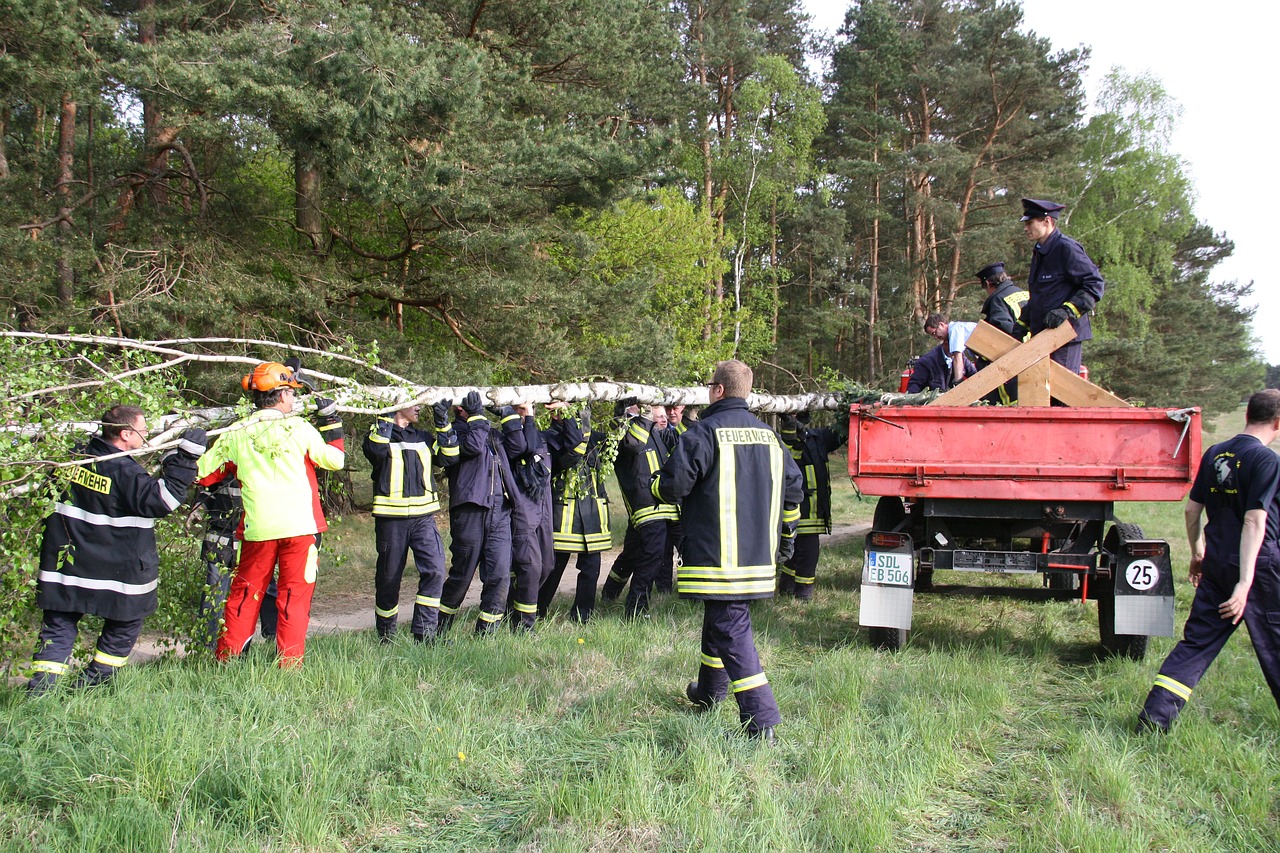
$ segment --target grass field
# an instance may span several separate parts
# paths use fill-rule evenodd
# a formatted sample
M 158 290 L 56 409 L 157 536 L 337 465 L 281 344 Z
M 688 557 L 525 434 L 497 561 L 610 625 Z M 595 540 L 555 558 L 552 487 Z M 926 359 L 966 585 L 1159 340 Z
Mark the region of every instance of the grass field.
M 1133 736 L 1134 716 L 1172 639 L 1156 639 L 1145 662 L 1097 658 L 1095 605 L 1076 602 L 1029 603 L 1004 597 L 919 596 L 911 642 L 898 655 L 873 652 L 857 625 L 859 541 L 825 550 L 814 604 L 764 601 L 753 607 L 758 641 L 785 718 L 776 747 L 724 736 L 737 722 L 734 708 L 696 716 L 682 697 L 683 684 L 695 673 L 700 609 L 672 598 L 660 598 L 651 621 L 626 624 L 609 608 L 585 628 L 553 619 L 531 637 L 459 638 L 445 645 L 379 647 L 368 632 L 317 638 L 301 671 L 278 672 L 264 648 L 227 667 L 172 660 L 126 670 L 108 692 L 29 700 L 17 690 L 0 691 L 0 845 L 17 850 L 96 850 L 929 851 L 1275 851 L 1279 834 L 1280 718 L 1242 629 L 1201 684 L 1178 726 L 1167 737 Z M 1170 539 L 1179 573 L 1187 560 L 1178 504 L 1127 505 L 1123 517 Z M 843 486 L 836 501 L 845 524 L 872 511 Z M 352 532 L 349 559 L 334 574 L 363 571 Z M 1180 615 L 1191 598 L 1185 580 L 1178 589 Z

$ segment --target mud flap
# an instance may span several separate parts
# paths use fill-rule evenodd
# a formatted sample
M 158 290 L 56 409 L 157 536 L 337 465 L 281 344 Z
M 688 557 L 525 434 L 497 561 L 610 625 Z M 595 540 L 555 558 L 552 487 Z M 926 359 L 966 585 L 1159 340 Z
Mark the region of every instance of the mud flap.
M 1115 635 L 1158 636 L 1169 637 L 1174 635 L 1174 588 L 1168 543 L 1158 540 L 1136 540 L 1123 542 L 1120 546 L 1115 573 Z

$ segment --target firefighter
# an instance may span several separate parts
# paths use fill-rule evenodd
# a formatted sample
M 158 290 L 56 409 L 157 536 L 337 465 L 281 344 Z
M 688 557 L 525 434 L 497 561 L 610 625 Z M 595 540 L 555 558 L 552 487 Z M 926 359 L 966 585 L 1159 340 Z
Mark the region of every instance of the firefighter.
M 511 584 L 507 611 L 512 614 L 512 630 L 531 631 L 536 623 L 540 588 L 543 582 L 554 570 L 555 562 L 552 521 L 553 503 L 551 484 L 552 471 L 551 456 L 546 439 L 536 423 L 535 404 L 526 402 L 515 406 L 515 412 L 520 417 L 525 447 L 524 453 L 510 461 L 516 485 L 512 509 L 512 561 Z M 555 401 L 546 407 L 553 412 L 562 408 L 564 403 Z
M 682 501 L 686 530 L 684 561 L 678 570 L 677 587 L 681 596 L 704 601 L 701 662 L 698 679 L 686 686 L 686 696 L 700 709 L 710 709 L 733 690 L 746 735 L 771 742 L 781 715 L 755 649 L 748 601 L 773 597 L 776 564 L 791 557 L 803 488 L 802 474 L 776 434 L 746 409 L 753 376 L 750 368 L 738 360 L 719 362 L 708 386 L 711 403 L 693 427 L 681 437 L 671 457 L 652 481 L 652 494 L 663 503 Z
M 1069 321 L 1077 333 L 1076 338 L 1050 355 L 1052 359 L 1075 373 L 1079 374 L 1082 356 L 1082 342 L 1092 338 L 1089 313 L 1103 297 L 1105 284 L 1097 267 L 1079 243 L 1063 234 L 1057 229 L 1057 220 L 1065 205 L 1049 201 L 1022 198 L 1024 234 L 1034 243 L 1028 279 L 1029 298 L 1023 310 L 1022 319 L 1033 335 L 1047 328 L 1055 328 Z
M 509 406 L 498 409 L 499 427 L 496 431 L 485 414 L 479 393 L 471 390 L 455 410 L 454 429 L 458 436 L 459 462 L 446 471 L 450 489 L 451 562 L 441 597 L 439 631 L 445 631 L 451 626 L 478 568 L 482 586 L 480 610 L 475 629 L 480 634 L 493 633 L 503 618 L 507 601 L 512 554 L 512 497 L 516 489 L 509 459 L 522 455 L 526 448 L 521 417 Z
M 201 549 L 201 558 L 206 574 L 206 587 L 200 606 L 200 612 L 205 622 L 209 649 L 214 649 L 223 624 L 223 616 L 232 578 L 238 559 L 239 543 L 243 536 L 242 521 L 244 513 L 239 480 L 232 476 L 207 488 L 199 486 L 188 520 L 188 529 L 202 513 L 208 518 Z M 277 629 L 276 585 L 273 579 L 265 594 L 260 612 L 260 631 L 264 638 L 273 639 Z
M 80 619 L 86 614 L 101 616 L 104 620 L 93 658 L 74 683 L 75 688 L 104 684 L 124 665 L 140 634 L 144 618 L 156 610 L 159 564 L 153 521 L 167 515 L 181 505 L 196 474 L 196 461 L 205 450 L 205 431 L 193 428 L 183 432 L 178 448 L 164 456 L 161 478 L 151 477 L 134 458 L 126 456 L 59 469 L 63 491 L 44 527 L 36 601 L 44 613 L 28 691 L 37 694 L 51 690 L 68 671 Z M 87 457 L 104 457 L 141 449 L 147 441 L 147 424 L 141 408 L 115 404 L 100 417 L 101 433 L 92 437 L 80 451 Z
M 781 567 L 778 584 L 780 593 L 790 594 L 800 601 L 812 601 L 819 551 L 819 535 L 830 534 L 832 530 L 831 487 L 828 456 L 847 441 L 847 429 L 810 428 L 811 412 L 803 411 L 793 415 L 785 415 L 781 421 L 781 437 L 804 477 L 804 497 L 801 504 L 794 553 Z
M 316 479 L 316 468 L 341 471 L 345 462 L 343 429 L 334 401 L 321 397 L 314 400 L 313 424 L 292 415 L 298 390 L 304 386 L 295 370 L 275 361 L 258 364 L 240 383 L 251 395 L 256 411 L 222 434 L 210 452 L 200 459 L 200 485 L 209 486 L 235 475 L 240 480 L 244 507 L 244 535 L 239 564 L 233 577 L 224 615 L 225 627 L 214 652 L 219 661 L 240 655 L 249 643 L 273 572 L 278 568 L 277 633 L 278 664 L 283 668 L 302 664 L 322 533 L 328 529 Z
M 642 618 L 648 615 L 650 593 L 663 559 L 663 551 L 667 542 L 667 522 L 679 518 L 675 502 L 659 502 L 650 492 L 651 478 L 667 460 L 670 451 L 654 427 L 655 418 L 665 419 L 665 407 L 652 405 L 642 416 L 637 400 L 631 398 L 619 402 L 620 414 L 628 419 L 623 437 L 619 440 L 615 471 L 629 517 L 623 548 L 601 590 L 601 597 L 608 601 L 616 601 L 629 580 L 630 585 L 623 612 L 627 618 Z
M 678 518 L 667 521 L 667 540 L 663 550 L 662 561 L 655 579 L 654 589 L 661 593 L 671 593 L 674 589 L 674 578 L 684 537 L 682 521 Z M 673 450 L 678 437 L 687 431 L 689 424 L 684 421 L 685 406 L 681 404 L 667 404 L 665 408 L 667 419 L 667 426 L 661 435 L 669 450 Z
M 444 547 L 434 519 L 440 504 L 431 464 L 446 468 L 458 461 L 458 440 L 448 420 L 453 401 L 446 399 L 432 405 L 434 431 L 416 428 L 422 407 L 414 403 L 375 420 L 361 448 L 372 467 L 373 509 L 377 557 L 375 573 L 375 630 L 380 642 L 390 643 L 396 631 L 401 584 L 408 553 L 412 550 L 419 578 L 411 625 L 412 638 L 419 643 L 435 639 L 445 573 Z
M 1196 590 L 1182 638 L 1163 663 L 1138 718 L 1138 730 L 1168 731 L 1200 680 L 1243 618 L 1272 696 L 1280 707 L 1280 458 L 1267 446 L 1280 435 L 1280 390 L 1270 389 L 1255 393 L 1247 403 L 1245 430 L 1227 441 L 1213 446 L 1203 455 L 1184 513 L 1191 550 L 1190 580 Z M 1201 528 L 1201 513 L 1207 513 L 1208 524 Z
M 906 391 L 913 394 L 929 390 L 944 392 L 953 386 L 949 361 L 951 357 L 945 352 L 947 344 L 939 344 L 915 360 Z
M 1017 286 L 1007 274 L 1003 262 L 997 262 L 983 267 L 976 275 L 987 293 L 987 297 L 981 309 L 981 315 L 986 322 L 1010 336 L 1023 341 L 1029 332 L 1022 320 L 1022 312 L 1030 294 Z
M 542 583 L 538 596 L 539 616 L 545 616 L 556 593 L 570 558 L 575 555 L 578 574 L 574 604 L 570 616 L 573 621 L 583 623 L 589 620 L 595 607 L 597 586 L 601 565 L 601 553 L 609 549 L 612 543 L 609 515 L 609 499 L 601 474 L 600 454 L 606 433 L 591 430 L 590 408 L 585 405 L 576 417 L 554 415 L 551 427 L 547 432 L 547 444 L 552 455 L 553 531 L 555 562 L 551 573 Z

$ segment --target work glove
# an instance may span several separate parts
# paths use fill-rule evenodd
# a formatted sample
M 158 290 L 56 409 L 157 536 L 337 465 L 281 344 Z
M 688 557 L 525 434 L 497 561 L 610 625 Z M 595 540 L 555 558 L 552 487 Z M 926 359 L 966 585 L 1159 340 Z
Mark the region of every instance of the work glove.
M 204 453 L 207 446 L 207 434 L 204 429 L 192 427 L 181 432 L 178 450 L 194 458 L 198 458 Z
M 470 391 L 464 398 L 461 405 L 464 410 L 469 417 L 473 417 L 480 414 L 483 410 L 483 406 L 480 394 L 476 391 Z
M 325 441 L 329 443 L 344 437 L 344 433 L 341 419 L 338 414 L 336 401 L 323 397 L 316 397 L 315 402 L 316 409 L 313 418 L 315 424 Z
M 503 420 L 515 413 L 514 407 L 508 406 L 490 405 L 485 407 L 486 410 L 500 420 Z
M 395 426 L 394 422 L 388 418 L 380 417 L 374 421 L 372 432 L 381 438 L 389 440 L 393 433 Z
M 788 537 L 784 536 L 780 538 L 775 560 L 776 564 L 782 565 L 793 556 L 795 548 L 795 541 L 794 537 Z
M 638 400 L 634 397 L 627 397 L 615 402 L 614 413 L 615 418 L 620 418 L 626 416 L 626 410 L 632 406 L 638 405 Z
M 1045 324 L 1046 328 L 1053 329 L 1058 327 L 1072 318 L 1071 312 L 1065 307 L 1059 307 L 1048 312 L 1045 316 Z
M 316 387 L 310 378 L 303 373 L 301 361 L 299 357 L 291 357 L 283 362 L 284 366 L 288 368 L 293 372 L 295 380 L 303 384 L 310 392 L 315 393 Z
M 449 423 L 449 416 L 452 406 L 452 399 L 443 399 L 433 404 L 432 408 L 434 425 L 438 430 L 447 427 Z
M 590 405 L 588 404 L 583 406 L 583 407 L 578 414 L 578 418 L 581 426 L 582 432 L 587 435 L 590 431 Z
M 800 422 L 794 414 L 790 413 L 784 413 L 780 419 L 780 427 L 782 432 L 798 432 Z

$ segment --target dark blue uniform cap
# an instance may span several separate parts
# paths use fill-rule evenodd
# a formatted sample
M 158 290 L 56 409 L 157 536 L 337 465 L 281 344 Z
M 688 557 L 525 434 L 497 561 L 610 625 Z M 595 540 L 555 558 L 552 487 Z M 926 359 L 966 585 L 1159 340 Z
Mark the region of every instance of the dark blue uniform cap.
M 1004 262 L 995 262 L 984 267 L 975 274 L 983 282 L 997 278 L 1000 273 L 1004 272 L 1005 266 Z
M 1065 205 L 1059 204 L 1052 201 L 1022 198 L 1023 215 L 1019 221 L 1026 221 L 1047 216 L 1057 219 L 1061 210 L 1065 209 Z

